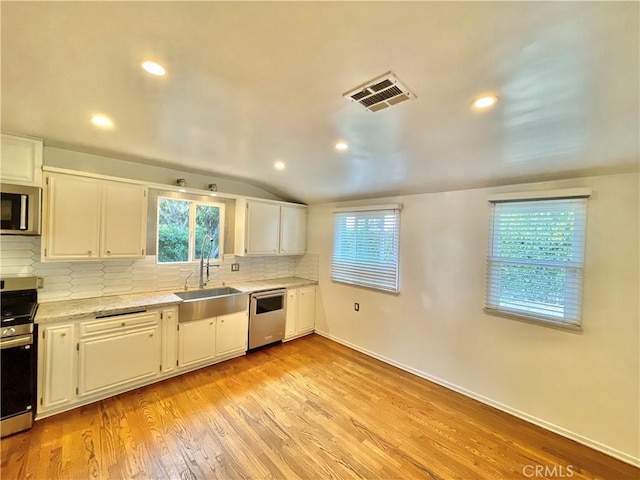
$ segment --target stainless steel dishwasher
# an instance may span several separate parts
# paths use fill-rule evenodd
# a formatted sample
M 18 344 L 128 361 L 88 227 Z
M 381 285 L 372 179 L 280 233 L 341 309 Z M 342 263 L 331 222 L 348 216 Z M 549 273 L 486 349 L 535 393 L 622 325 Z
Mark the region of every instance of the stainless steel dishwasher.
M 286 289 L 273 290 L 257 292 L 251 295 L 250 304 L 248 348 L 252 349 L 275 342 L 283 340 L 285 331 L 286 315 Z

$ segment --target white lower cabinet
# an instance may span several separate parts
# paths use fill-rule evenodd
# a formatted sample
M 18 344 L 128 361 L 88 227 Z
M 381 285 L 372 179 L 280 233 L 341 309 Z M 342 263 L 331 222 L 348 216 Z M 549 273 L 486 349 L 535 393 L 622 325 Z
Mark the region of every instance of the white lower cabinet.
M 169 373 L 174 371 L 178 365 L 178 349 L 177 338 L 178 310 L 177 306 L 172 308 L 164 309 L 161 313 L 162 327 L 162 373 Z
M 161 368 L 161 343 L 160 326 L 157 324 L 152 327 L 134 329 L 113 334 L 101 335 L 94 338 L 79 340 L 79 374 L 78 393 L 79 397 L 98 394 L 102 392 L 135 383 L 157 376 Z
M 38 401 L 37 417 L 41 417 L 122 392 L 138 386 L 150 383 L 163 376 L 161 362 L 174 356 L 173 365 L 175 370 L 176 348 L 164 348 L 176 343 L 175 322 L 165 337 L 161 316 L 168 314 L 168 322 L 177 321 L 177 308 L 172 308 L 100 318 L 81 318 L 71 323 L 39 325 L 38 377 Z
M 216 319 L 217 318 L 213 317 L 200 320 L 182 323 L 179 326 L 178 336 L 179 338 L 178 359 L 180 367 L 184 367 L 215 359 Z
M 293 337 L 296 335 L 297 323 L 298 289 L 288 289 L 287 294 L 286 316 L 285 333 L 285 340 Z
M 248 312 L 246 311 L 191 322 L 179 323 L 179 309 L 175 305 L 136 313 L 121 314 L 100 318 L 81 318 L 73 321 L 39 325 L 38 374 L 38 405 L 36 417 L 41 418 L 101 399 L 187 371 L 216 363 L 246 353 L 248 337 Z
M 297 334 L 310 333 L 315 328 L 315 299 L 316 289 L 315 285 L 310 287 L 298 288 L 298 296 L 297 329 Z
M 75 325 L 70 323 L 65 325 L 58 325 L 41 328 L 40 338 L 41 342 L 39 359 L 40 363 L 39 373 L 41 389 L 39 410 L 47 410 L 66 405 L 72 402 L 75 396 L 75 379 L 74 375 L 76 354 Z
M 316 286 L 308 286 L 295 289 L 288 289 L 287 298 L 287 310 L 285 332 L 285 341 L 313 332 L 315 325 L 315 300 Z
M 187 367 L 199 364 L 210 363 L 214 360 L 223 357 L 229 357 L 235 354 L 242 354 L 247 351 L 248 331 L 248 313 L 246 311 L 194 321 L 179 324 L 178 338 L 179 336 L 178 361 L 180 367 Z
M 216 357 L 228 356 L 236 353 L 241 354 L 247 350 L 248 334 L 248 314 L 246 311 L 217 317 L 216 328 L 216 338 L 215 343 Z

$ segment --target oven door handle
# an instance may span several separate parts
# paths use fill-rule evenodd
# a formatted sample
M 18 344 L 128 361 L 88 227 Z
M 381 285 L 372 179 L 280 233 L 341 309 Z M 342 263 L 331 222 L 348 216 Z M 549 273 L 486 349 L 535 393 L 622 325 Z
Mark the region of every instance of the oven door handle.
M 252 294 L 252 298 L 255 299 L 263 299 L 277 297 L 286 295 L 286 290 L 280 290 L 278 291 L 266 292 L 262 294 Z
M 0 349 L 12 348 L 30 345 L 33 343 L 32 335 L 27 335 L 19 337 L 8 339 L 3 339 L 0 343 Z

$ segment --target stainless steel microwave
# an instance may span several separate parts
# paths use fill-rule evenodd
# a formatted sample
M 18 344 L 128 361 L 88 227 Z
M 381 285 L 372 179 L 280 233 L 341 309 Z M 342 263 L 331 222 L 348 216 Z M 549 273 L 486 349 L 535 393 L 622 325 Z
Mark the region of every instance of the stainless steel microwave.
M 42 189 L 41 188 L 6 184 L 0 184 L 1 203 L 0 208 L 0 234 L 35 235 L 40 235 L 41 229 L 41 220 L 40 222 Z

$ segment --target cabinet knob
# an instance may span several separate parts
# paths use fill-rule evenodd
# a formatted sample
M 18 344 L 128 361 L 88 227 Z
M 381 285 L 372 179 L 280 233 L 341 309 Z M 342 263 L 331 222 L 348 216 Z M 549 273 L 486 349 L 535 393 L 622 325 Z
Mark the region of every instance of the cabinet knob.
M 222 318 L 221 323 L 224 323 L 224 319 L 223 320 Z
M 277 252 L 277 249 L 273 249 L 273 252 Z
M 107 250 L 107 254 L 110 255 L 111 253 L 111 251 L 109 250 Z
M 61 337 L 65 337 L 66 335 L 66 333 L 61 333 Z
M 149 337 L 153 337 L 154 335 L 152 332 L 149 336 Z
M 214 321 L 210 322 L 210 325 L 213 325 L 214 322 L 212 322 Z
M 123 322 L 121 324 L 122 327 L 126 326 L 126 324 L 127 323 Z
M 88 252 L 88 255 L 92 255 L 92 251 L 90 249 Z

